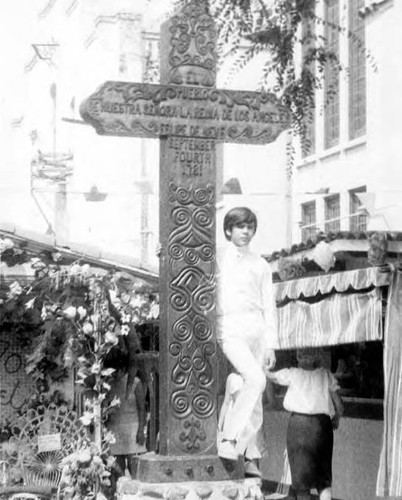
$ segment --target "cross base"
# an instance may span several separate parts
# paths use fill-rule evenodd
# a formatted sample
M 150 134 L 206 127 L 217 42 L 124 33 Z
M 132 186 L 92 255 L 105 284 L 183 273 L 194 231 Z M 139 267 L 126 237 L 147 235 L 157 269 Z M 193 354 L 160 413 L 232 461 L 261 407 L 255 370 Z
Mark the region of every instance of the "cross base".
M 234 480 L 244 479 L 244 461 L 240 460 L 233 462 L 221 459 L 216 455 L 182 456 L 165 456 L 152 453 L 147 453 L 140 456 L 138 466 L 136 477 L 140 482 L 147 483 L 178 483 L 192 481 L 211 481 Z
M 233 480 L 215 481 L 201 481 L 158 483 L 145 483 L 138 480 L 131 480 L 127 478 L 120 478 L 117 487 L 117 500 L 156 500 L 160 499 L 173 500 L 263 500 L 264 497 L 261 491 L 261 479 L 255 478 Z

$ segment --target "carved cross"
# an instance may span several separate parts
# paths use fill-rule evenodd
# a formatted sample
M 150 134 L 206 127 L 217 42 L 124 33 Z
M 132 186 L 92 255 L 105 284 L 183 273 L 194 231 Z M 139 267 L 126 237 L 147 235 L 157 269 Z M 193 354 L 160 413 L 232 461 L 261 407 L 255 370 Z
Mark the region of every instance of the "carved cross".
M 216 89 L 216 29 L 205 0 L 192 0 L 161 27 L 161 85 L 140 83 L 106 82 L 81 105 L 82 118 L 93 125 L 99 134 L 138 137 L 155 137 L 160 139 L 160 240 L 162 247 L 160 270 L 160 456 L 143 460 L 139 470 L 143 481 L 170 481 L 220 479 L 231 475 L 223 470 L 216 455 L 217 407 L 217 349 L 215 317 L 215 267 L 216 247 L 215 224 L 215 197 L 217 144 L 224 142 L 259 144 L 272 142 L 289 124 L 287 109 L 279 104 L 273 95 L 255 92 Z

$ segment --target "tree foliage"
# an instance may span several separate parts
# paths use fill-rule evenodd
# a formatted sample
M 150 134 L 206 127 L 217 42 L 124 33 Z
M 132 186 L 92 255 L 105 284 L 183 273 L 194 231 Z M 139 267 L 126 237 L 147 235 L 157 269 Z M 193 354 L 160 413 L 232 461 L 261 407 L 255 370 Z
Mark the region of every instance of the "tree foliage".
M 288 108 L 291 114 L 293 132 L 303 137 L 315 106 L 315 91 L 322 87 L 324 70 L 330 65 L 338 70 L 342 68 L 337 54 L 329 49 L 323 36 L 317 34 L 316 26 L 325 24 L 324 20 L 316 15 L 317 0 L 210 0 L 211 9 L 219 27 L 219 57 L 227 57 L 228 53 L 234 56 L 232 75 L 242 69 L 257 55 L 264 54 L 260 78 L 260 90 L 274 92 Z M 343 31 L 342 27 L 332 25 L 332 29 Z

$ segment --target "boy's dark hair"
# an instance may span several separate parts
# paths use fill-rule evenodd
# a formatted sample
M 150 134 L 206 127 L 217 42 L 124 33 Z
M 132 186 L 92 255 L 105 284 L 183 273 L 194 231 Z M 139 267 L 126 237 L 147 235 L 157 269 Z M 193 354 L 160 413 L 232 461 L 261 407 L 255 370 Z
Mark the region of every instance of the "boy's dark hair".
M 226 239 L 231 240 L 229 235 L 232 231 L 233 227 L 246 223 L 249 224 L 254 224 L 255 232 L 257 228 L 257 217 L 253 211 L 246 207 L 236 207 L 228 211 L 224 218 L 223 224 L 223 228 Z

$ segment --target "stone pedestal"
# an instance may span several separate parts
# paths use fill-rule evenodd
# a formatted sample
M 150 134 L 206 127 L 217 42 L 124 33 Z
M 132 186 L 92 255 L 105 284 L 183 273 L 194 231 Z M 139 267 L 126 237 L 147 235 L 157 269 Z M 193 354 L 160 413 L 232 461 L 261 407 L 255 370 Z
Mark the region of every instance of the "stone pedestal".
M 117 500 L 155 500 L 159 499 L 170 500 L 263 500 L 263 496 L 261 492 L 261 479 L 255 478 L 233 480 L 211 481 L 199 481 L 156 483 L 145 483 L 138 480 L 133 480 L 126 478 L 120 478 L 117 487 Z

